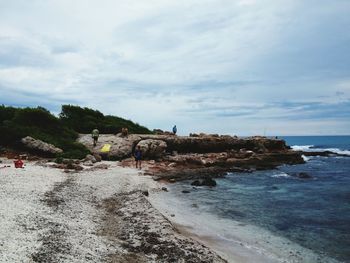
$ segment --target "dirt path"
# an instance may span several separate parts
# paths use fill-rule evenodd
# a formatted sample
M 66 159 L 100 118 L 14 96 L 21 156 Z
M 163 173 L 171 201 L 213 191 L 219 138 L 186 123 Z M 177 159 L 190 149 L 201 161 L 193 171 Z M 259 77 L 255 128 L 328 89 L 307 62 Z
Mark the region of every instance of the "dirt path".
M 103 260 L 105 250 L 106 250 L 103 240 L 96 233 L 100 220 L 100 216 L 96 208 L 97 202 L 91 190 L 80 187 L 77 181 L 78 174 L 72 174 L 66 176 L 64 181 L 55 184 L 52 190 L 45 193 L 41 202 L 50 209 L 48 213 L 41 217 L 37 217 L 37 222 L 42 228 L 39 240 L 42 245 L 31 256 L 34 262 L 85 262 L 89 261 L 98 262 Z

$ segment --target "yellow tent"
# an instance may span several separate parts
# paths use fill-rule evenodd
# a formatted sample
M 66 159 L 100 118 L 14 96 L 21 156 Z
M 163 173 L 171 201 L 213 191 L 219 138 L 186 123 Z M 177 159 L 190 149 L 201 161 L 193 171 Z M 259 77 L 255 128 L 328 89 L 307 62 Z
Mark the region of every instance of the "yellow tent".
M 109 144 L 104 144 L 102 148 L 101 147 L 101 152 L 106 153 L 110 151 L 111 145 Z

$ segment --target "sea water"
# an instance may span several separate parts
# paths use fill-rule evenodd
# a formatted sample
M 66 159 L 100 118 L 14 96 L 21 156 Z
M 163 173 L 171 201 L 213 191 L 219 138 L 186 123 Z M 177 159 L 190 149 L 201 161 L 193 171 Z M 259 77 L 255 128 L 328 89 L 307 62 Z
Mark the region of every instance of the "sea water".
M 299 136 L 297 137 L 283 137 L 290 146 L 296 150 L 315 151 L 324 151 L 328 150 L 349 156 L 315 157 L 305 157 L 306 163 L 298 165 L 283 165 L 274 170 L 258 171 L 251 173 L 230 173 L 221 179 L 217 179 L 217 186 L 213 188 L 203 187 L 193 188 L 188 181 L 169 185 L 169 193 L 162 194 L 167 200 L 169 213 L 174 213 L 175 222 L 185 225 L 202 234 L 215 239 L 220 246 L 225 246 L 225 239 L 227 244 L 226 253 L 231 247 L 244 246 L 259 252 L 267 258 L 264 262 L 269 262 L 269 258 L 278 262 L 327 262 L 334 261 L 350 263 L 350 136 Z M 292 176 L 303 171 L 310 175 L 311 179 L 302 179 Z M 248 257 L 241 261 L 252 262 L 256 260 Z M 190 193 L 181 193 L 187 189 Z

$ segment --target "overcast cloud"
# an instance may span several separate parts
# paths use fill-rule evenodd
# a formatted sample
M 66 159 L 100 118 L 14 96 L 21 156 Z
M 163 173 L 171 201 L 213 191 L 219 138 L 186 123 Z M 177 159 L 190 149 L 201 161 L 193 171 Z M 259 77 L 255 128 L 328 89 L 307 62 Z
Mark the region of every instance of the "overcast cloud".
M 263 134 L 269 135 L 304 134 L 350 134 L 350 0 L 291 0 L 277 1 L 233 0 L 199 1 L 164 0 L 132 1 L 105 0 L 99 1 L 71 0 L 0 0 L 0 104 L 19 106 L 43 106 L 56 113 L 60 111 L 61 104 L 75 104 L 94 108 L 106 113 L 131 119 L 150 128 L 171 129 L 173 124 L 177 124 L 180 134 L 202 131 L 206 132 L 244 135 Z

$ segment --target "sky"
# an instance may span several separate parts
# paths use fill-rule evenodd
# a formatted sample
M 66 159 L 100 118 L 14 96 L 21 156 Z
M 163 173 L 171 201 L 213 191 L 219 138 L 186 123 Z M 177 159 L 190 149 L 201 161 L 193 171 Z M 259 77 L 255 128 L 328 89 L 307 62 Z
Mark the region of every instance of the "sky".
M 177 125 L 179 134 L 185 135 L 192 132 L 246 135 L 333 135 L 350 134 L 350 0 L 214 0 L 149 0 L 145 1 L 97 0 L 0 0 L 0 104 L 22 107 L 26 106 L 35 107 L 39 105 L 58 115 L 62 104 L 71 104 L 97 109 L 106 114 L 116 115 L 134 121 L 151 129 L 171 130 L 173 124 Z

